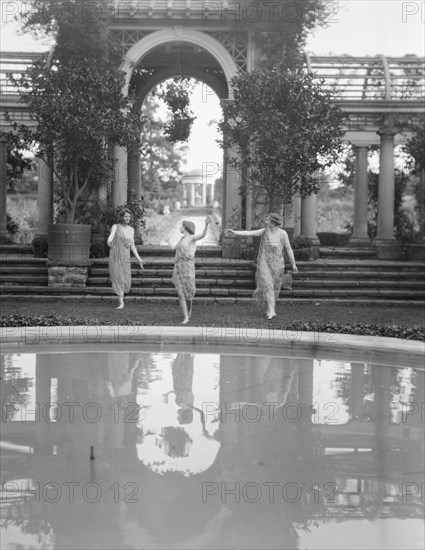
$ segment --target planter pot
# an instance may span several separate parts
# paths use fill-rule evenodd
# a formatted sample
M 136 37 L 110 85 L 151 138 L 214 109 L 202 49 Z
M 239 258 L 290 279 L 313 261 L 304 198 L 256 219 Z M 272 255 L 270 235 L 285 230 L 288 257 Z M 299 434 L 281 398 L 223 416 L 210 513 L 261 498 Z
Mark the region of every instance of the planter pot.
M 58 265 L 69 266 L 83 266 L 91 264 L 89 259 L 90 253 L 91 225 L 69 224 L 49 224 L 48 229 L 48 259 Z

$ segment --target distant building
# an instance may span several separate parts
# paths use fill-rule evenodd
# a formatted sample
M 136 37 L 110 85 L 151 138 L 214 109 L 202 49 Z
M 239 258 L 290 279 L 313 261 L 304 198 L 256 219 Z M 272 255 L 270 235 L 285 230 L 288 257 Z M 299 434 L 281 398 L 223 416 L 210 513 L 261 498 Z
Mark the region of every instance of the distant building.
M 214 189 L 215 181 L 213 175 L 207 174 L 200 169 L 195 169 L 184 174 L 182 179 L 183 189 L 183 206 L 203 206 L 212 205 L 214 198 Z

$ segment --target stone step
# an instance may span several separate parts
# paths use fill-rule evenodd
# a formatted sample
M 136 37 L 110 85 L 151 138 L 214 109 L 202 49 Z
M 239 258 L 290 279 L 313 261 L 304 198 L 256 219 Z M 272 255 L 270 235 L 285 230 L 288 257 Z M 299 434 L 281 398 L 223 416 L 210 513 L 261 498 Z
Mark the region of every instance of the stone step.
M 384 299 L 396 302 L 399 300 L 424 301 L 424 292 L 414 290 L 358 289 L 338 289 L 295 289 L 291 291 L 281 291 L 280 298 L 305 298 L 316 299 L 329 298 L 359 299 L 368 304 L 371 298 L 377 300 Z M 66 294 L 83 296 L 94 295 L 114 295 L 111 287 L 91 287 L 83 290 L 78 288 L 66 287 L 50 288 L 46 286 L 14 286 L 0 285 L 0 295 L 9 295 L 21 294 L 30 295 L 56 295 Z M 251 297 L 254 289 L 233 288 L 197 288 L 197 297 L 208 296 Z M 176 297 L 175 287 L 141 287 L 133 286 L 130 296 L 163 296 Z
M 320 246 L 320 258 L 332 257 L 345 258 L 377 258 L 377 249 L 370 247 L 324 247 Z
M 295 288 L 312 287 L 313 289 L 322 288 L 349 288 L 358 289 L 358 287 L 379 288 L 386 287 L 384 288 L 406 289 L 406 281 L 369 279 L 360 281 L 353 279 L 334 280 L 324 279 L 311 279 L 297 276 L 293 278 L 292 286 Z M 206 286 L 213 287 L 217 286 L 242 287 L 247 286 L 251 288 L 255 287 L 255 277 L 247 278 L 240 277 L 236 279 L 227 278 L 202 278 L 197 275 L 196 281 L 196 285 L 204 287 Z M 171 277 L 132 277 L 132 286 L 142 285 L 159 286 L 168 285 L 172 284 Z M 111 284 L 109 277 L 88 277 L 87 286 L 107 286 Z M 425 283 L 422 279 L 418 281 L 408 281 L 408 287 L 425 291 Z
M 38 275 L 24 274 L 15 275 L 11 274 L 0 274 L 0 283 L 5 284 L 27 285 L 28 284 L 47 284 L 48 280 L 47 270 L 46 273 Z
M 16 275 L 20 274 L 25 275 L 45 274 L 47 277 L 48 270 L 47 266 L 45 266 L 41 265 L 28 265 L 23 266 L 7 265 L 0 265 L 0 275 L 16 274 Z

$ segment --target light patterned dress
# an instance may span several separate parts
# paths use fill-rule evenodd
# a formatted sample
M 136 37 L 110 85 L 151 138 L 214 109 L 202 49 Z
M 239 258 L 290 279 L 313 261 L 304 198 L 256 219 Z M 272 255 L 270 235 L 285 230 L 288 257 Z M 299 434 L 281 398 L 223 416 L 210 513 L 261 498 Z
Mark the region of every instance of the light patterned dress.
M 291 264 L 295 263 L 294 257 L 287 233 L 281 229 L 280 243 L 276 244 L 272 244 L 270 237 L 269 230 L 266 228 L 262 235 L 257 259 L 256 284 L 256 289 L 253 296 L 256 300 L 262 303 L 267 302 L 267 298 L 276 300 L 279 296 L 284 276 L 285 267 L 283 251 L 286 247 Z
M 130 260 L 131 246 L 134 245 L 134 239 L 126 236 L 120 224 L 117 224 L 117 228 L 111 245 L 109 256 L 109 272 L 113 290 L 118 295 L 129 292 L 131 287 L 131 264 Z
M 196 293 L 195 280 L 195 262 L 196 244 L 194 243 L 188 246 L 183 243 L 184 236 L 176 246 L 175 263 L 172 277 L 172 281 L 177 290 L 179 296 L 184 296 L 187 300 L 191 301 Z

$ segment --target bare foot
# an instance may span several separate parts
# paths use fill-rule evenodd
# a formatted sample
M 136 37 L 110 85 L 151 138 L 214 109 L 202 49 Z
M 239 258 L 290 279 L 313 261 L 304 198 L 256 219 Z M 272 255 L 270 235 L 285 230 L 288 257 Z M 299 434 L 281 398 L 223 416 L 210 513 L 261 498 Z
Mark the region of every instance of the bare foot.
M 189 318 L 187 318 L 183 320 L 181 324 L 187 324 L 189 322 Z
M 267 319 L 270 320 L 276 317 L 276 314 L 274 313 L 267 315 Z
M 123 309 L 124 307 L 124 303 L 122 303 L 115 309 Z

